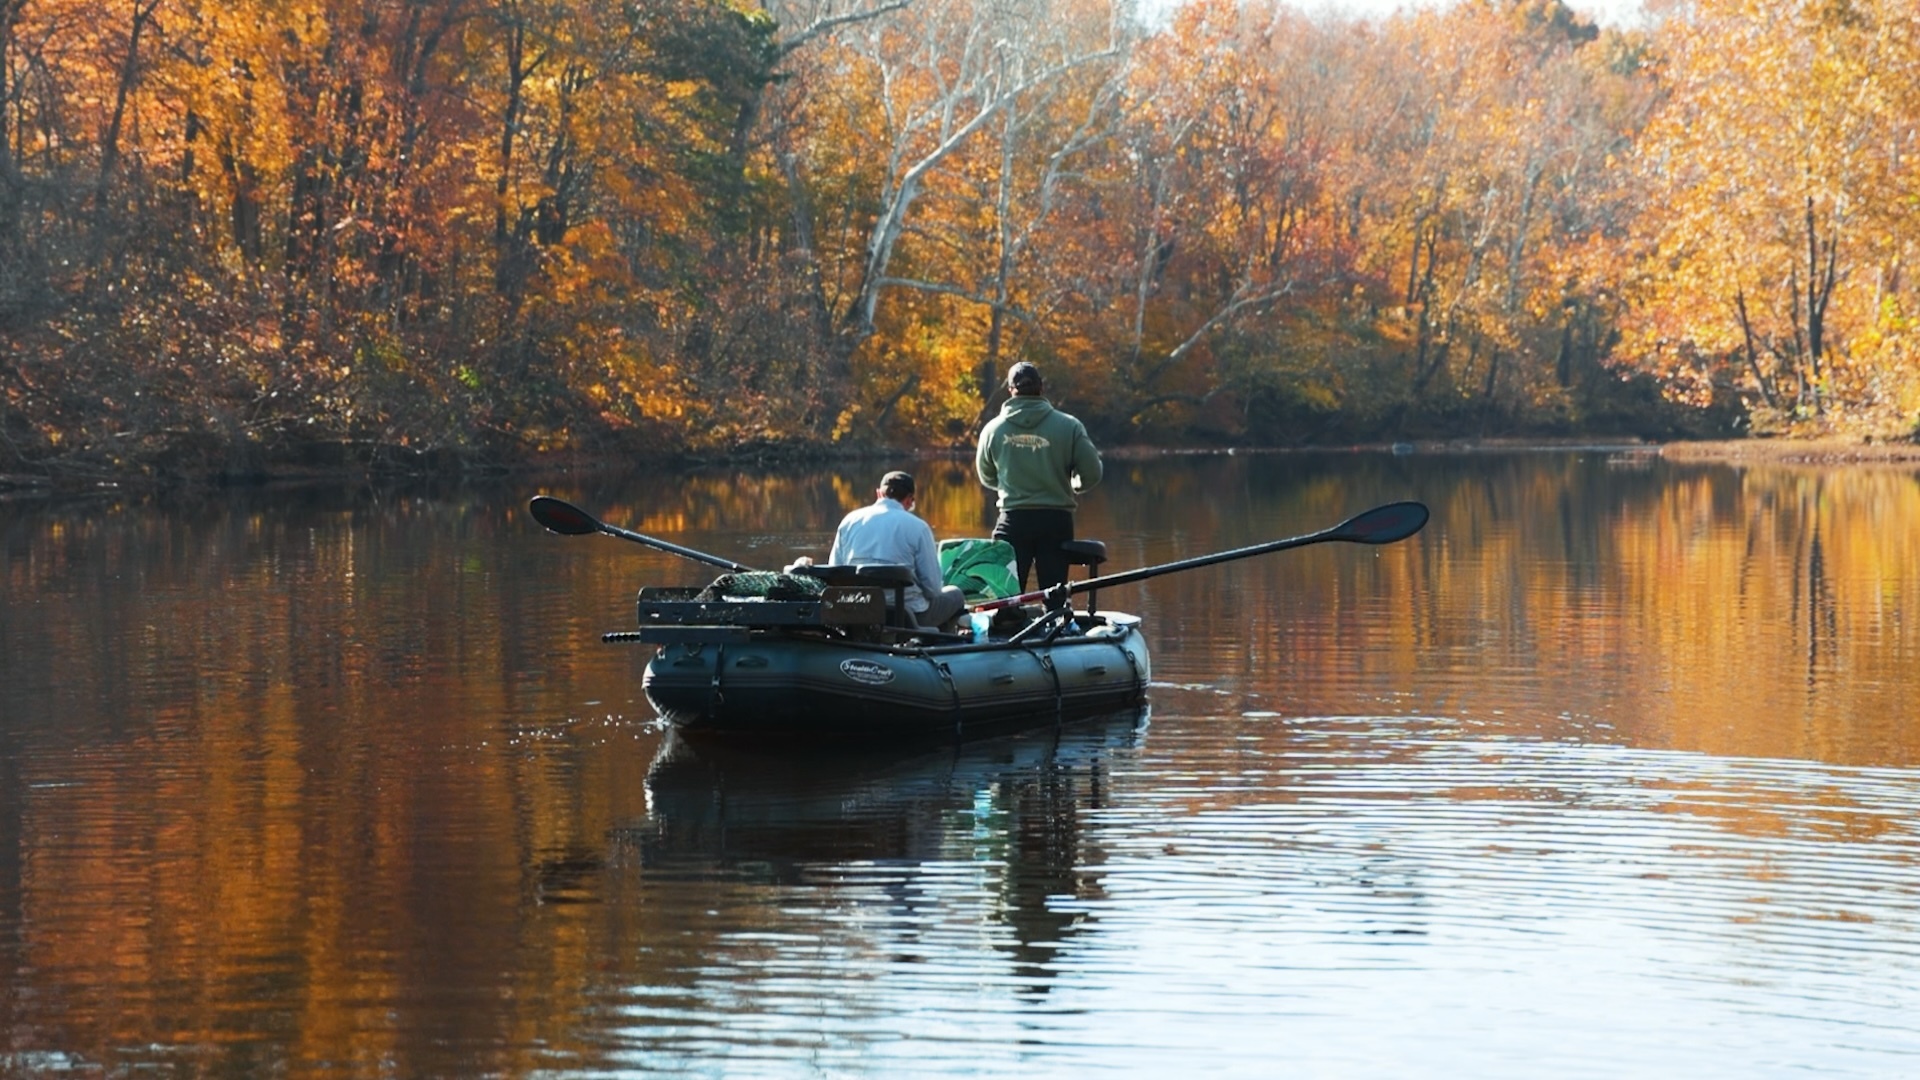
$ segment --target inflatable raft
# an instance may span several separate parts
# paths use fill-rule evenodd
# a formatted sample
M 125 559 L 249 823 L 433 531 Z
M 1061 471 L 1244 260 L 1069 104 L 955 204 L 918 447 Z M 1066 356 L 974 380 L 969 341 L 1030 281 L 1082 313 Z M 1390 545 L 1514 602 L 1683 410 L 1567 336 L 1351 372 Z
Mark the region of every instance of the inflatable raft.
M 821 568 L 811 568 L 825 583 L 816 595 L 774 587 L 757 596 L 729 596 L 725 587 L 642 589 L 637 605 L 639 630 L 604 635 L 610 641 L 635 641 L 657 646 L 643 676 L 644 691 L 664 719 L 677 729 L 811 737 L 902 737 L 947 734 L 963 736 L 1126 708 L 1143 702 L 1152 668 L 1138 617 L 1123 613 L 1023 605 L 973 617 L 970 633 L 955 634 L 891 622 L 885 596 L 903 567 Z

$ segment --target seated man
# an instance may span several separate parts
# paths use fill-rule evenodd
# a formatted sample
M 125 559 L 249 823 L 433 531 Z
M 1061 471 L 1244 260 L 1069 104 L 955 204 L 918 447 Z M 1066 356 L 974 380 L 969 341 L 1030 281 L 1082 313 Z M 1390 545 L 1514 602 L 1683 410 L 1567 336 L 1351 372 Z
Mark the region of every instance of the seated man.
M 929 524 L 911 512 L 914 504 L 914 478 L 904 471 L 887 472 L 876 491 L 876 502 L 847 514 L 838 527 L 828 563 L 839 565 L 900 565 L 910 568 L 915 582 L 904 590 L 904 603 L 921 627 L 938 628 L 959 615 L 965 606 L 964 593 L 956 586 L 944 585 L 934 536 Z

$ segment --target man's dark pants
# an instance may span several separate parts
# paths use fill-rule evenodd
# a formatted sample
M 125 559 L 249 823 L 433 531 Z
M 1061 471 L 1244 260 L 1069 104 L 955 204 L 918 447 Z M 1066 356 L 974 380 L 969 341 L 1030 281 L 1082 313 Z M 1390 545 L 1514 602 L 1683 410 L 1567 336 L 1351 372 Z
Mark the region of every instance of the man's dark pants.
M 1050 508 L 1026 508 L 1001 511 L 991 538 L 1008 542 L 1014 548 L 1016 573 L 1024 592 L 1029 568 L 1035 569 L 1038 588 L 1044 589 L 1067 581 L 1069 564 L 1061 544 L 1074 538 L 1074 515 L 1071 510 Z

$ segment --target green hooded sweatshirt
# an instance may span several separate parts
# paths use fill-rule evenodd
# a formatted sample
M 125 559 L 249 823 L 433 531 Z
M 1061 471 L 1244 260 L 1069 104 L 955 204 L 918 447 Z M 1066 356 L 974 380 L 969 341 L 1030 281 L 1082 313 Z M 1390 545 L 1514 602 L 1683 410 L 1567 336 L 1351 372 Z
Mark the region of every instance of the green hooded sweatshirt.
M 1000 414 L 981 431 L 976 457 L 976 471 L 982 484 L 998 491 L 1000 510 L 1047 508 L 1072 510 L 1077 507 L 1076 493 L 1092 489 L 1102 478 L 1102 461 L 1080 420 L 1057 409 L 1043 396 L 1016 395 L 1005 403 Z

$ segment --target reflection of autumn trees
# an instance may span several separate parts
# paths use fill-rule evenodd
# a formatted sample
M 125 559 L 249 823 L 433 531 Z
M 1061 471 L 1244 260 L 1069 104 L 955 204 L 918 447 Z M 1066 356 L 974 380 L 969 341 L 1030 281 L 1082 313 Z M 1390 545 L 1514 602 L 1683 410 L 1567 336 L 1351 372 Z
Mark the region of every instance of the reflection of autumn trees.
M 34 989 L 0 998 L 11 1048 L 67 1047 L 106 1069 L 164 1058 L 186 1073 L 257 1071 L 257 1060 L 346 1063 L 355 1072 L 537 1071 L 607 1053 L 584 1040 L 612 984 L 692 997 L 716 950 L 759 947 L 716 937 L 710 907 L 751 926 L 776 921 L 778 894 L 717 884 L 711 902 L 651 903 L 658 869 L 631 864 L 609 829 L 645 819 L 645 773 L 656 743 L 634 689 L 639 653 L 599 644 L 596 633 L 629 625 L 635 583 L 693 583 L 706 572 L 681 559 L 605 537 L 558 538 L 533 529 L 516 499 L 276 495 L 266 511 L 225 496 L 164 514 L 97 503 L 1 510 L 0 659 L 11 700 L 45 704 L 0 726 L 0 918 L 22 932 L 0 948 L 0 983 Z M 1505 738 L 1879 766 L 1920 763 L 1910 695 L 1920 662 L 1920 486 L 1910 471 L 1697 468 L 1588 455 L 1283 455 L 1117 461 L 1080 515 L 1081 535 L 1106 539 L 1117 571 L 1299 534 L 1415 489 L 1435 515 L 1417 539 L 1377 550 L 1330 543 L 1103 591 L 1101 606 L 1143 613 L 1153 640 L 1157 721 L 1145 745 L 1177 764 L 1131 781 L 1200 774 L 1236 778 L 1204 795 L 1221 807 L 1288 798 L 1289 718 L 1425 718 L 1472 742 Z M 991 836 L 1009 869 L 990 892 L 1010 960 L 1043 975 L 1068 931 L 1058 899 L 1100 887 L 1082 814 L 1103 804 L 1092 773 L 1051 772 L 919 820 L 917 858 L 948 837 L 975 846 L 981 806 L 1003 817 Z M 852 466 L 834 473 L 716 472 L 614 492 L 556 491 L 625 526 L 753 563 L 785 544 L 823 544 L 839 513 L 872 497 L 873 472 Z M 988 518 L 966 470 L 924 463 L 925 512 L 942 536 L 979 533 Z M 1762 812 L 1829 797 L 1805 789 L 1754 798 Z M 1209 712 L 1185 715 L 1186 683 L 1200 686 Z
M 1661 669 L 1655 685 L 1686 685 L 1689 692 L 1663 704 L 1677 741 L 1760 755 L 1848 761 L 1879 760 L 1906 737 L 1874 724 L 1847 723 L 1849 719 L 1905 716 L 1915 654 L 1905 612 L 1920 594 L 1920 544 L 1912 519 L 1920 489 L 1906 472 L 1865 470 L 1840 473 L 1763 469 L 1703 472 L 1693 483 L 1668 485 L 1659 504 L 1649 508 L 1657 527 L 1622 522 L 1618 534 L 1632 546 L 1626 563 L 1660 568 L 1628 583 L 1644 622 L 1633 631 L 1634 648 Z M 1802 701 L 1782 703 L 1776 691 L 1785 682 L 1806 688 Z
M 1695 0 L 1643 30 L 1596 29 L 1557 0 L 1479 0 L 1357 23 L 1262 0 L 1200 0 L 1149 26 L 1115 0 L 980 3 L 679 0 L 656 4 L 359 0 L 3 0 L 0 20 L 0 464 L 105 471 L 128 465 L 246 472 L 270 463 L 428 463 L 572 449 L 633 451 L 855 440 L 965 441 L 1010 361 L 1030 357 L 1105 439 L 1279 441 L 1671 422 L 1610 368 L 1642 373 L 1673 395 L 1745 406 L 1765 424 L 1902 434 L 1913 427 L 1910 238 L 1913 30 L 1898 4 Z
M 1593 741 L 1724 754 L 1878 765 L 1920 761 L 1920 741 L 1905 720 L 1920 648 L 1912 617 L 1920 596 L 1920 488 L 1910 470 L 1674 467 L 1571 456 L 1430 463 L 1416 474 L 1433 522 L 1413 541 L 1366 553 L 1331 545 L 1168 576 L 1101 595 L 1101 605 L 1143 613 L 1154 628 L 1156 681 L 1213 684 L 1229 672 L 1263 709 L 1286 715 L 1400 715 L 1411 709 L 1519 734 L 1561 737 L 1570 729 Z M 1283 457 L 1277 460 L 1135 474 L 1081 513 L 1081 533 L 1106 537 L 1121 566 L 1150 564 L 1309 531 L 1403 490 L 1392 473 Z M 1145 487 L 1137 503 L 1117 496 L 1122 487 Z M 1150 511 L 1178 504 L 1177 521 Z
M 448 1060 L 518 1075 L 534 1063 L 500 1058 L 501 1047 L 529 1047 L 590 979 L 591 934 L 579 907 L 540 907 L 533 869 L 601 848 L 600 822 L 637 813 L 649 746 L 629 724 L 603 722 L 631 699 L 626 653 L 553 654 L 548 633 L 586 641 L 625 610 L 632 564 L 546 543 L 515 553 L 526 524 L 448 502 L 400 500 L 392 505 L 347 502 L 267 515 L 235 510 L 163 518 L 143 511 L 56 515 L 30 544 L 34 558 L 8 561 L 10 596 L 41 588 L 65 601 L 32 624 L 0 617 L 0 648 L 61 720 L 4 724 L 6 793 L 0 797 L 0 900 L 17 905 L 0 975 L 19 962 L 58 1004 L 49 1010 L 0 994 L 9 1048 L 61 1047 L 112 1073 L 125 1055 L 195 1073 L 256 1071 L 264 1060 L 322 1063 L 356 1072 L 446 1073 Z M 424 1005 L 444 979 L 511 1006 L 477 1012 Z M 582 713 L 531 715 L 523 699 L 530 679 L 561 691 Z M 411 1010 L 420 1023 L 397 1033 L 392 1008 Z
M 0 668 L 15 705 L 31 695 L 31 716 L 7 712 L 0 733 L 0 1061 L 54 1050 L 108 1073 L 161 1065 L 189 1074 L 250 1073 L 273 1067 L 414 1075 L 525 1074 L 607 1054 L 580 1020 L 613 981 L 665 991 L 699 981 L 716 943 L 708 906 L 772 904 L 772 897 L 718 883 L 713 905 L 658 904 L 630 892 L 658 887 L 611 844 L 607 828 L 646 817 L 644 776 L 659 736 L 637 687 L 639 650 L 600 644 L 598 632 L 630 625 L 635 582 L 700 580 L 687 562 L 608 538 L 557 538 L 532 527 L 518 503 L 429 496 L 305 496 L 280 492 L 266 511 L 226 497 L 168 512 L 96 503 L 3 515 L 8 558 L 0 561 Z M 604 506 L 606 516 L 688 542 L 710 528 L 724 539 L 700 545 L 743 555 L 740 521 L 824 539 L 850 491 L 870 499 L 874 476 L 705 476 L 668 499 L 650 488 Z M 1006 793 L 1014 856 L 1065 876 L 1078 838 L 1073 819 L 1042 816 L 1085 796 L 1056 775 L 1044 799 L 1024 788 Z M 1008 917 L 1041 954 L 1065 932 L 1048 920 L 1055 877 L 1009 877 Z

